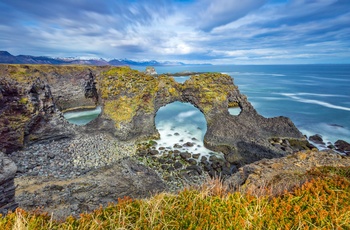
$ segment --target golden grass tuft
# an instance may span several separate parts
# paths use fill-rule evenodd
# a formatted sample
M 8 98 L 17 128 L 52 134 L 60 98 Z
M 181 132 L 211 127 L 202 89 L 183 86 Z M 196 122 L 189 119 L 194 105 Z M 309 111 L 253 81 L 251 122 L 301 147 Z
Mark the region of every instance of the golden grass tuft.
M 309 172 L 314 178 L 290 192 L 277 196 L 256 196 L 249 193 L 235 192 L 231 193 L 228 188 L 223 185 L 219 178 L 210 179 L 200 187 L 184 189 L 176 194 L 166 193 L 158 194 L 148 199 L 134 200 L 127 197 L 118 200 L 118 204 L 111 204 L 105 208 L 101 208 L 89 214 L 81 214 L 80 218 L 68 217 L 64 222 L 54 221 L 48 214 L 29 213 L 19 209 L 15 212 L 0 219 L 0 229 L 350 229 L 350 181 L 348 176 L 349 168 L 338 169 L 334 168 L 321 168 Z

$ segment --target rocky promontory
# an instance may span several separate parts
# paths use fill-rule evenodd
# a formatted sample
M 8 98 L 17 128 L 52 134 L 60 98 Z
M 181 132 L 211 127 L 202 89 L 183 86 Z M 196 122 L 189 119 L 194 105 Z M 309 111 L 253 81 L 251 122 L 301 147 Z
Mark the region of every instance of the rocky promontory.
M 295 152 L 312 148 L 306 139 L 287 117 L 265 118 L 257 113 L 245 96 L 241 94 L 230 76 L 218 73 L 195 74 L 183 83 L 178 83 L 170 76 L 149 74 L 133 70 L 128 67 L 94 66 L 9 65 L 0 65 L 0 151 L 17 166 L 15 183 L 17 187 L 16 200 L 21 208 L 32 209 L 42 206 L 45 211 L 58 211 L 61 218 L 66 213 L 76 214 L 94 209 L 100 204 L 117 201 L 117 197 L 130 196 L 137 198 L 148 196 L 152 193 L 172 189 L 164 180 L 163 172 L 167 173 L 170 182 L 174 183 L 174 176 L 180 175 L 185 181 L 193 176 L 198 177 L 221 175 L 229 176 L 236 170 L 244 165 L 264 159 L 285 157 Z M 139 149 L 138 144 L 160 137 L 155 124 L 155 115 L 160 108 L 175 101 L 191 103 L 203 113 L 207 123 L 207 131 L 204 138 L 204 145 L 211 150 L 222 153 L 224 157 L 199 158 L 199 154 L 191 154 L 184 152 L 169 152 L 162 157 L 157 157 L 157 149 Z M 65 112 L 92 108 L 101 107 L 102 112 L 96 119 L 83 126 L 78 126 L 70 123 L 62 116 Z M 227 109 L 235 107 L 240 108 L 240 115 L 231 115 Z M 11 180 L 12 176 L 6 176 L 5 182 Z M 164 171 L 158 171 L 154 166 L 159 166 Z M 190 146 L 194 144 L 189 142 L 182 145 Z

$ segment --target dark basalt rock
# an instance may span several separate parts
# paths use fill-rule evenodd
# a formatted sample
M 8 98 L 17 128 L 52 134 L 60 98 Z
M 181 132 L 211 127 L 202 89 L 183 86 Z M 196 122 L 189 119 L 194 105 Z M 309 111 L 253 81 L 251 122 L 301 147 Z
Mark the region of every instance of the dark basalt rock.
M 337 151 L 344 153 L 348 155 L 350 155 L 350 144 L 347 142 L 343 140 L 337 140 L 334 144 L 335 147 Z
M 185 159 L 186 160 L 190 158 L 191 158 L 191 154 L 188 152 L 181 152 L 180 154 L 181 158 Z
M 14 211 L 18 206 L 18 205 L 15 201 L 15 190 L 14 179 L 17 168 L 13 161 L 7 157 L 6 157 L 4 153 L 0 152 L 0 214 L 5 215 L 10 211 Z
M 191 142 L 187 142 L 182 146 L 187 147 L 193 147 L 194 145 L 195 144 Z
M 173 147 L 176 148 L 182 148 L 182 145 L 176 143 Z
M 320 144 L 325 145 L 325 144 L 323 140 L 321 135 L 317 134 L 311 136 L 310 135 L 309 140 L 315 143 L 316 144 Z

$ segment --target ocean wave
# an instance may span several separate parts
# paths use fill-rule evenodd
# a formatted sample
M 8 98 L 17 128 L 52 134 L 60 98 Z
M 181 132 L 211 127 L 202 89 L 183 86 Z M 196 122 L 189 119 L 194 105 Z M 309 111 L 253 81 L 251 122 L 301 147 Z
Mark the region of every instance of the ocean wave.
M 337 94 L 327 94 L 311 93 L 304 92 L 301 92 L 297 93 L 273 93 L 276 94 L 286 96 L 292 95 L 293 96 L 307 96 L 324 97 L 349 97 L 349 96 Z
M 283 95 L 292 99 L 299 102 L 311 104 L 315 104 L 323 106 L 329 108 L 341 110 L 348 111 L 350 111 L 350 108 L 348 107 L 340 106 L 332 104 L 327 102 L 316 100 L 309 99 L 305 99 L 300 97 L 298 97 L 298 94 L 286 93 L 281 93 L 281 95 Z
M 275 73 L 269 73 L 253 72 L 222 72 L 222 74 L 226 74 L 232 76 L 238 75 L 249 76 L 253 75 L 258 76 L 268 76 L 281 77 L 286 76 L 285 74 Z
M 307 127 L 299 127 L 300 131 L 308 137 L 312 135 L 319 134 L 321 135 L 324 142 L 326 143 L 330 142 L 334 144 L 334 142 L 341 139 L 350 142 L 350 130 L 346 127 L 345 127 L 338 125 L 323 123 L 318 123 L 316 124 L 308 124 Z
M 312 78 L 318 80 L 325 81 L 323 80 L 336 81 L 342 82 L 340 81 L 346 82 L 350 82 L 350 79 L 342 78 L 337 78 L 321 77 L 312 76 L 308 76 L 306 77 Z M 348 77 L 347 75 L 346 77 Z

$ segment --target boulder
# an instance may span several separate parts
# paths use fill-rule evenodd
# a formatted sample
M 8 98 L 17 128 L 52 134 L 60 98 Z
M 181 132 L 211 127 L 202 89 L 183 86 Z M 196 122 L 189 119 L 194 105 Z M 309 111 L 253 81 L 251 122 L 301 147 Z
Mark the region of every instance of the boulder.
M 326 145 L 325 144 L 323 140 L 321 135 L 317 134 L 310 136 L 309 139 L 310 141 L 315 143 L 316 144 Z
M 182 146 L 185 147 L 193 147 L 194 145 L 195 144 L 191 142 L 187 142 Z
M 350 144 L 347 142 L 343 140 L 337 140 L 334 144 L 335 147 L 337 151 L 344 153 L 348 155 L 350 155 Z

